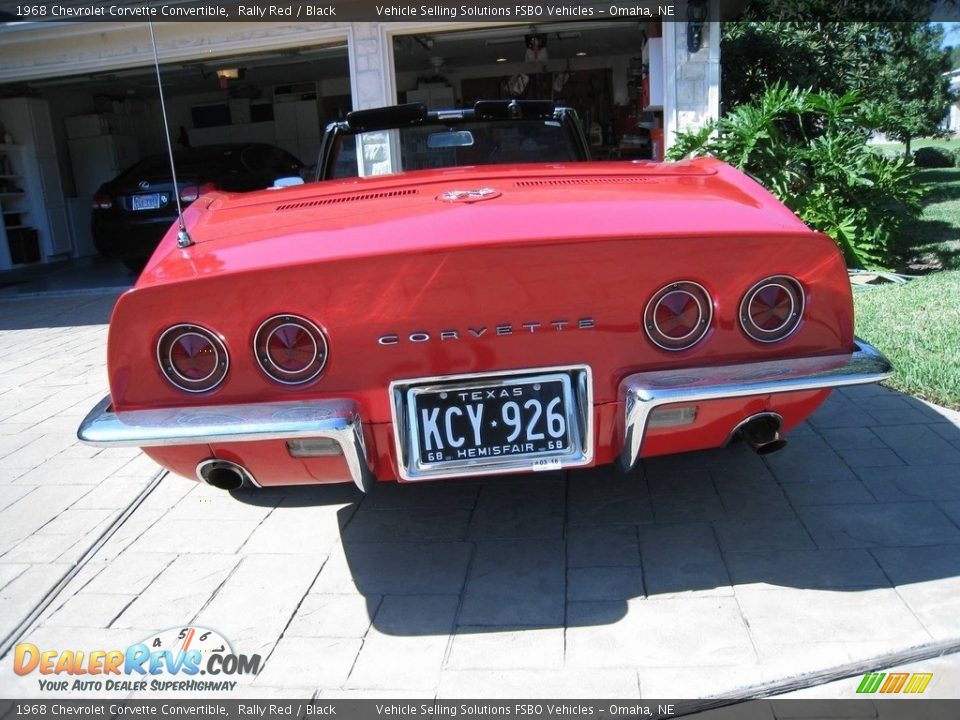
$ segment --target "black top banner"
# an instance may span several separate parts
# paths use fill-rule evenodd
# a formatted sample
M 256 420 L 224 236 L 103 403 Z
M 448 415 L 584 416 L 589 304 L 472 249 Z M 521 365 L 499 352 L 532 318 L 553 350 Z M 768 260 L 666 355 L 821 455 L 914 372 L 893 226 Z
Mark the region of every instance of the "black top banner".
M 731 0 L 608 0 L 604 2 L 568 0 L 423 0 L 279 0 L 275 2 L 204 0 L 25 0 L 20 2 L 0 0 L 0 23 L 21 22 L 125 22 L 150 20 L 158 22 L 188 21 L 271 22 L 440 22 L 457 21 L 480 22 L 618 21 L 631 22 L 662 22 L 768 20 L 824 22 L 831 21 L 960 21 L 960 0 Z

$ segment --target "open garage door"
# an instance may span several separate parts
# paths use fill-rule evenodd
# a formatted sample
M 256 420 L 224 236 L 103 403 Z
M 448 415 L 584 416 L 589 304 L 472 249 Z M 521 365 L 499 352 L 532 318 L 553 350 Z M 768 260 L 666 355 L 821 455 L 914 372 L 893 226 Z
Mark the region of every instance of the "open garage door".
M 662 156 L 663 98 L 663 51 L 660 23 L 606 22 L 591 21 L 475 28 L 433 33 L 424 30 L 394 37 L 396 81 L 400 102 L 422 102 L 432 109 L 471 105 L 480 99 L 545 99 L 574 108 L 578 112 L 595 159 L 652 158 Z
M 37 247 L 22 247 L 22 239 L 6 253 L 0 252 L 0 270 L 66 258 L 97 255 L 97 247 L 91 228 L 94 205 L 124 203 L 128 200 L 97 196 L 101 186 L 152 155 L 166 152 L 156 78 L 152 67 L 108 69 L 71 77 L 43 78 L 0 88 L 0 121 L 8 128 L 24 128 L 17 133 L 17 164 L 41 154 L 48 161 L 32 187 L 20 186 L 22 213 L 7 216 L 18 224 L 10 232 Z M 195 57 L 161 65 L 170 128 L 175 150 L 188 152 L 214 145 L 262 143 L 292 155 L 301 163 L 303 176 L 311 178 L 325 124 L 343 117 L 352 107 L 346 39 L 318 44 L 218 57 Z M 58 210 L 61 223 L 39 222 L 52 209 Z M 205 186 L 243 190 L 215 180 Z M 46 117 L 41 129 L 27 115 Z M 19 227 L 37 229 L 35 236 Z

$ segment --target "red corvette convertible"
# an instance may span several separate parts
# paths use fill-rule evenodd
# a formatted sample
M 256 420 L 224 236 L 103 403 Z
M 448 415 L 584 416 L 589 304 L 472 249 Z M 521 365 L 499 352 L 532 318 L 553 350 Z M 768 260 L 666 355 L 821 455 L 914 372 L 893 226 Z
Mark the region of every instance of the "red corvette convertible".
M 111 320 L 108 355 L 110 394 L 85 419 L 78 436 L 94 446 L 140 446 L 162 466 L 221 488 L 349 482 L 366 491 L 378 480 L 403 482 L 592 466 L 619 461 L 629 470 L 643 457 L 718 447 L 741 437 L 763 453 L 783 447 L 783 434 L 813 412 L 834 387 L 880 381 L 891 366 L 874 348 L 854 337 L 851 292 L 843 259 L 830 238 L 812 231 L 749 177 L 709 158 L 677 163 L 586 162 L 586 146 L 572 112 L 543 103 L 492 102 L 441 114 L 416 105 L 358 112 L 327 130 L 316 184 L 244 194 L 210 193 L 186 209 L 184 235 L 172 227 L 133 289 L 120 298 Z

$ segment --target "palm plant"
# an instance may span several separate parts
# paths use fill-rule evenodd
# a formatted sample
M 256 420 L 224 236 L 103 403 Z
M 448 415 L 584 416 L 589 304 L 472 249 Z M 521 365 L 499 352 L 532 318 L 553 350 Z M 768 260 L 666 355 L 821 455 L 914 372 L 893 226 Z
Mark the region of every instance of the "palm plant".
M 893 261 L 896 236 L 906 218 L 919 215 L 922 190 L 913 181 L 914 168 L 903 158 L 884 158 L 868 147 L 869 128 L 877 126 L 876 107 L 861 102 L 857 93 L 816 93 L 776 83 L 769 86 L 755 101 L 736 106 L 726 116 L 696 132 L 681 133 L 669 153 L 671 160 L 692 155 L 710 155 L 725 161 L 750 174 L 810 226 L 829 235 L 839 245 L 850 267 L 884 268 Z

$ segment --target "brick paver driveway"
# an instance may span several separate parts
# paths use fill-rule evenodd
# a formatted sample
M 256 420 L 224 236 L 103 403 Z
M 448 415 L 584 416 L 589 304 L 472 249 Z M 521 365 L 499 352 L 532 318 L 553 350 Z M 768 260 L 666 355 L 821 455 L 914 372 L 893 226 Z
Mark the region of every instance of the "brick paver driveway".
M 38 646 L 63 649 L 123 648 L 160 629 L 191 624 L 217 629 L 241 652 L 263 655 L 263 672 L 240 683 L 243 694 L 473 696 L 705 696 L 960 636 L 960 417 L 880 387 L 838 391 L 781 453 L 761 458 L 741 444 L 722 450 L 651 460 L 627 477 L 611 467 L 553 475 L 408 486 L 384 485 L 365 498 L 348 485 L 227 494 L 169 475 L 23 637 Z M 156 467 L 134 453 L 97 452 L 74 444 L 73 429 L 88 406 L 104 392 L 103 326 L 108 300 L 1 303 L 0 500 L 2 621 L 9 627 L 126 502 L 146 484 Z M 38 695 L 36 677 L 14 677 L 9 656 L 0 663 L 0 695 Z M 949 690 L 946 676 L 938 673 L 930 689 Z
M 88 296 L 0 301 L 0 636 L 5 636 L 106 527 L 158 469 L 136 450 L 101 450 L 85 447 L 76 441 L 76 427 L 93 402 L 108 392 L 104 367 L 107 318 L 116 296 Z

